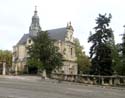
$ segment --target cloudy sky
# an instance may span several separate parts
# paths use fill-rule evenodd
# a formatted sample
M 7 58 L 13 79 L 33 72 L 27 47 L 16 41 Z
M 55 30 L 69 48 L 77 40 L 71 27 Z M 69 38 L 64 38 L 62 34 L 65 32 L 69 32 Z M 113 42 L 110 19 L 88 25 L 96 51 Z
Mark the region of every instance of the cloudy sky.
M 0 0 L 0 49 L 5 49 L 12 50 L 12 47 L 17 43 L 24 33 L 28 33 L 30 24 L 31 24 L 31 19 L 33 15 L 35 7 L 33 6 L 37 5 L 38 14 L 40 18 L 40 24 L 42 28 L 42 30 L 54 29 L 56 28 L 65 27 L 68 21 L 71 21 L 72 25 L 74 28 L 74 37 L 75 37 L 79 38 L 81 45 L 83 45 L 87 55 L 88 53 L 90 44 L 86 43 L 89 36 L 89 31 L 93 31 L 94 34 L 93 27 L 96 27 L 95 20 L 99 13 L 103 14 L 107 13 L 111 13 L 113 17 L 112 18 L 111 23 L 110 25 L 114 32 L 116 43 L 117 43 L 121 42 L 121 38 L 120 34 L 122 34 L 124 30 L 123 26 L 125 23 L 125 0 Z

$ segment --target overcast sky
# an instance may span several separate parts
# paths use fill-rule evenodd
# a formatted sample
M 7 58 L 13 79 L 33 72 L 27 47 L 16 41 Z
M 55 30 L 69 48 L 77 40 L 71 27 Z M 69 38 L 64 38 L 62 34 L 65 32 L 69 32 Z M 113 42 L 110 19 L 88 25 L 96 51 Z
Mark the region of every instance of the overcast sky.
M 90 45 L 87 42 L 89 35 L 89 31 L 93 31 L 94 34 L 93 27 L 96 27 L 95 20 L 99 13 L 103 14 L 107 13 L 111 13 L 112 14 L 112 18 L 111 23 L 110 25 L 114 32 L 116 42 L 118 43 L 121 42 L 121 38 L 120 34 L 122 34 L 124 30 L 123 26 L 125 23 L 125 0 L 0 0 L 0 49 L 5 49 L 12 50 L 12 48 L 19 40 L 23 35 L 24 33 L 28 33 L 29 31 L 29 27 L 31 23 L 31 19 L 34 13 L 35 5 L 37 5 L 38 14 L 40 19 L 40 24 L 42 28 L 42 30 L 54 29 L 56 28 L 65 27 L 68 21 L 71 21 L 73 27 L 75 31 L 74 32 L 74 37 L 77 37 L 80 41 L 81 45 L 83 45 L 87 54 L 88 54 Z

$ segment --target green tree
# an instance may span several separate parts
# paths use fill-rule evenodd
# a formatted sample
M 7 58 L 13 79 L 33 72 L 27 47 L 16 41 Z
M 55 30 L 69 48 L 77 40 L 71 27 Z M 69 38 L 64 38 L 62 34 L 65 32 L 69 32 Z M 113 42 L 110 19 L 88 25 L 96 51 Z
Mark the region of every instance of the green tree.
M 118 43 L 116 46 L 118 51 L 119 63 L 119 65 L 118 63 L 115 67 L 114 65 L 114 70 L 120 75 L 125 75 L 125 32 L 121 35 L 123 36 L 122 39 L 122 43 Z
M 123 40 L 122 43 L 122 75 L 125 75 L 125 32 L 124 32 L 122 40 Z
M 10 66 L 12 65 L 12 52 L 7 50 L 0 50 L 0 62 L 5 61 L 9 67 Z
M 30 74 L 34 74 L 38 72 L 38 71 L 42 71 L 43 68 L 41 67 L 43 67 L 42 62 L 37 59 L 38 58 L 33 57 L 29 57 L 27 61 L 28 69 L 28 73 Z
M 123 35 L 122 39 L 122 43 L 118 45 L 119 49 L 119 55 L 121 62 L 121 63 L 118 67 L 117 65 L 118 73 L 121 75 L 125 75 L 125 30 L 123 34 L 122 37 Z M 124 25 L 124 27 L 125 27 L 125 26 Z
M 121 65 L 119 53 L 119 45 L 117 45 L 119 44 L 115 45 L 111 47 L 112 49 L 112 55 L 113 59 L 112 62 L 113 66 L 112 67 L 115 73 L 116 71 L 119 75 L 120 73 L 121 67 L 120 69 Z
M 80 44 L 79 40 L 77 38 L 73 41 L 75 41 L 75 50 L 77 59 L 78 69 L 78 73 L 82 73 L 87 74 L 89 72 L 90 66 L 91 64 L 88 56 L 86 56 L 84 50 L 83 52 L 83 48 Z
M 32 38 L 33 42 L 33 44 L 28 48 L 29 52 L 28 51 L 29 55 L 28 64 L 37 66 L 40 70 L 46 70 L 47 75 L 49 76 L 53 70 L 57 69 L 55 68 L 59 68 L 63 65 L 62 60 L 62 56 L 58 51 L 58 47 L 55 46 L 54 43 L 55 40 L 52 40 L 48 35 L 47 31 L 41 31 L 40 33 L 39 31 L 37 36 Z
M 99 17 L 97 17 L 96 22 L 97 26 L 93 29 L 95 29 L 95 34 L 91 34 L 89 38 L 88 37 L 88 42 L 92 42 L 93 45 L 91 46 L 90 51 L 90 56 L 92 65 L 91 70 L 91 72 L 89 73 L 94 74 L 107 75 L 111 75 L 113 72 L 112 68 L 113 64 L 113 58 L 112 47 L 114 44 L 114 37 L 112 29 L 109 26 L 109 24 L 112 17 L 110 13 L 108 17 L 106 17 L 106 14 L 104 15 L 99 14 Z

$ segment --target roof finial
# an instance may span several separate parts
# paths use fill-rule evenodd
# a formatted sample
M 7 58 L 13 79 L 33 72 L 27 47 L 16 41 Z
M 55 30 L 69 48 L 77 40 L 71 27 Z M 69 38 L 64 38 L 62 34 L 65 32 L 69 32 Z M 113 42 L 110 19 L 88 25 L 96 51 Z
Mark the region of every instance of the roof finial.
M 122 26 L 125 28 L 125 25 Z
M 69 23 L 70 27 L 71 25 L 71 20 Z
M 125 25 L 123 25 L 124 31 L 125 34 Z
M 71 21 L 67 23 L 67 27 L 70 27 L 71 25 Z
M 37 11 L 37 6 L 35 6 L 35 11 Z
M 71 22 L 70 20 L 67 24 L 67 29 L 72 29 L 74 32 L 72 25 L 71 26 Z
M 37 13 L 37 6 L 35 6 L 35 11 L 33 12 Z

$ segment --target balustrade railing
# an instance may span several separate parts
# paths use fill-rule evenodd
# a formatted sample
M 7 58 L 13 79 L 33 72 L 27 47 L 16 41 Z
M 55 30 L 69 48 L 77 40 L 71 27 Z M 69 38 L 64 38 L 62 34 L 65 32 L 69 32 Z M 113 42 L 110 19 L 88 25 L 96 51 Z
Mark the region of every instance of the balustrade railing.
M 100 85 L 104 85 L 119 86 L 125 86 L 125 76 L 115 75 L 111 76 L 107 76 L 93 75 L 83 75 L 85 74 L 81 75 L 73 75 L 63 74 L 59 74 L 53 73 L 51 77 L 54 79 L 56 79 L 62 81 L 66 81 L 75 82 L 87 84 Z

